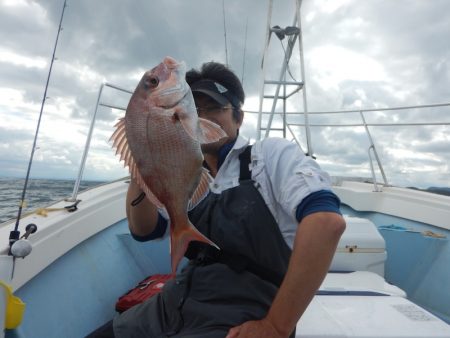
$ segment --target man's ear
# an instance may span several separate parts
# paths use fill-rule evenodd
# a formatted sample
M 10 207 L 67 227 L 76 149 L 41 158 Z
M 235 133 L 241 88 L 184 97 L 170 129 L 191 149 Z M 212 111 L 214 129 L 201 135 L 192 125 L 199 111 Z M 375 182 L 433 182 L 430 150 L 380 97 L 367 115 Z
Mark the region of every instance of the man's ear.
M 239 127 L 242 125 L 244 116 L 244 112 L 240 107 L 238 110 L 240 114 L 239 115 L 239 120 L 237 121 L 239 125 Z

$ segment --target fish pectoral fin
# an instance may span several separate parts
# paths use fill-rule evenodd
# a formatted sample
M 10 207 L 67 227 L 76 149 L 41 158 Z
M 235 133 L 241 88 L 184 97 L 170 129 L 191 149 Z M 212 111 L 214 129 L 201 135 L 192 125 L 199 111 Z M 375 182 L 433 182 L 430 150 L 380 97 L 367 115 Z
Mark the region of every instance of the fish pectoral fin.
M 126 134 L 125 125 L 125 119 L 121 118 L 115 126 L 116 128 L 110 139 L 113 143 L 113 148 L 117 148 L 116 155 L 120 153 L 120 161 L 124 160 L 124 165 L 128 166 L 131 177 L 136 180 L 137 183 L 152 203 L 159 208 L 163 208 L 164 206 L 146 185 L 145 182 L 140 173 L 135 160 L 128 145 Z
M 189 202 L 188 210 L 189 208 L 189 210 L 193 208 L 209 190 L 209 186 L 213 181 L 213 179 L 206 168 L 202 167 L 202 172 L 199 183 L 196 188 Z
M 116 155 L 120 153 L 120 161 L 124 160 L 124 166 L 128 166 L 131 170 L 131 166 L 134 161 L 131 152 L 129 148 L 126 134 L 125 123 L 125 118 L 121 118 L 115 125 L 116 128 L 109 140 L 109 142 L 113 142 L 112 148 L 116 148 Z
M 180 122 L 182 126 L 186 132 L 193 140 L 197 141 L 198 137 L 197 136 L 196 125 L 193 121 L 192 117 L 189 116 L 183 109 L 179 108 L 175 108 L 171 116 L 172 120 L 175 122 Z
M 203 144 L 211 143 L 216 142 L 225 137 L 227 137 L 227 135 L 223 129 L 218 125 L 217 124 L 206 119 L 200 118 L 199 119 L 200 131 L 201 131 L 199 136 L 198 138 L 200 143 Z

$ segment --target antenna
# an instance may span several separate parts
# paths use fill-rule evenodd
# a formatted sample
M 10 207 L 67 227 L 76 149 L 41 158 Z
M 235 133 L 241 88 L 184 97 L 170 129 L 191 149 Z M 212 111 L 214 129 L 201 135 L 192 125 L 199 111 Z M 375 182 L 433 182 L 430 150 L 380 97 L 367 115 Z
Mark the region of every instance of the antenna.
M 243 59 L 242 72 L 241 79 L 241 83 L 243 87 L 244 81 L 244 77 L 245 63 L 246 51 L 247 39 L 248 21 L 248 17 L 247 17 L 245 29 L 245 38 L 244 42 Z
M 225 51 L 226 63 L 227 67 L 229 65 L 228 60 L 227 40 L 226 31 L 226 26 L 225 9 L 225 5 L 224 1 L 226 0 L 222 0 L 223 19 L 224 33 Z

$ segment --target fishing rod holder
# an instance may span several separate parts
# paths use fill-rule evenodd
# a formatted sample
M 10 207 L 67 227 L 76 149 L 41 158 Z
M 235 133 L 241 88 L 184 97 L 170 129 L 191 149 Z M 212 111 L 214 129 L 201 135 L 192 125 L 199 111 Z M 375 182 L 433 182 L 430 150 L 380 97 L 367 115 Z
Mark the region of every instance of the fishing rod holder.
M 31 223 L 27 225 L 25 230 L 26 230 L 25 234 L 20 238 L 22 239 L 27 239 L 29 236 L 37 231 L 37 225 L 32 223 Z
M 9 255 L 15 258 L 23 258 L 27 256 L 31 253 L 32 249 L 32 245 L 28 238 L 29 236 L 37 231 L 37 225 L 32 223 L 31 223 L 26 226 L 25 230 L 26 232 L 19 239 L 20 231 L 11 231 L 9 241 L 10 244 Z

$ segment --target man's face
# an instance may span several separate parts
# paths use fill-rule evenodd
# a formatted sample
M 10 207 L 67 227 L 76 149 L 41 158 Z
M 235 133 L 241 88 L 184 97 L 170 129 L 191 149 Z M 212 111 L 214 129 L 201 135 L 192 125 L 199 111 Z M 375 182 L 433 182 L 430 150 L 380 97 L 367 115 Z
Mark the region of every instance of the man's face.
M 210 98 L 205 96 L 195 98 L 199 118 L 200 117 L 212 121 L 221 127 L 226 133 L 228 137 L 214 143 L 202 145 L 202 151 L 205 153 L 217 152 L 221 146 L 233 140 L 237 137 L 239 129 L 242 123 L 242 113 L 240 120 L 236 121 L 233 117 L 233 109 L 231 104 L 229 103 L 225 106 L 220 106 L 217 102 Z

